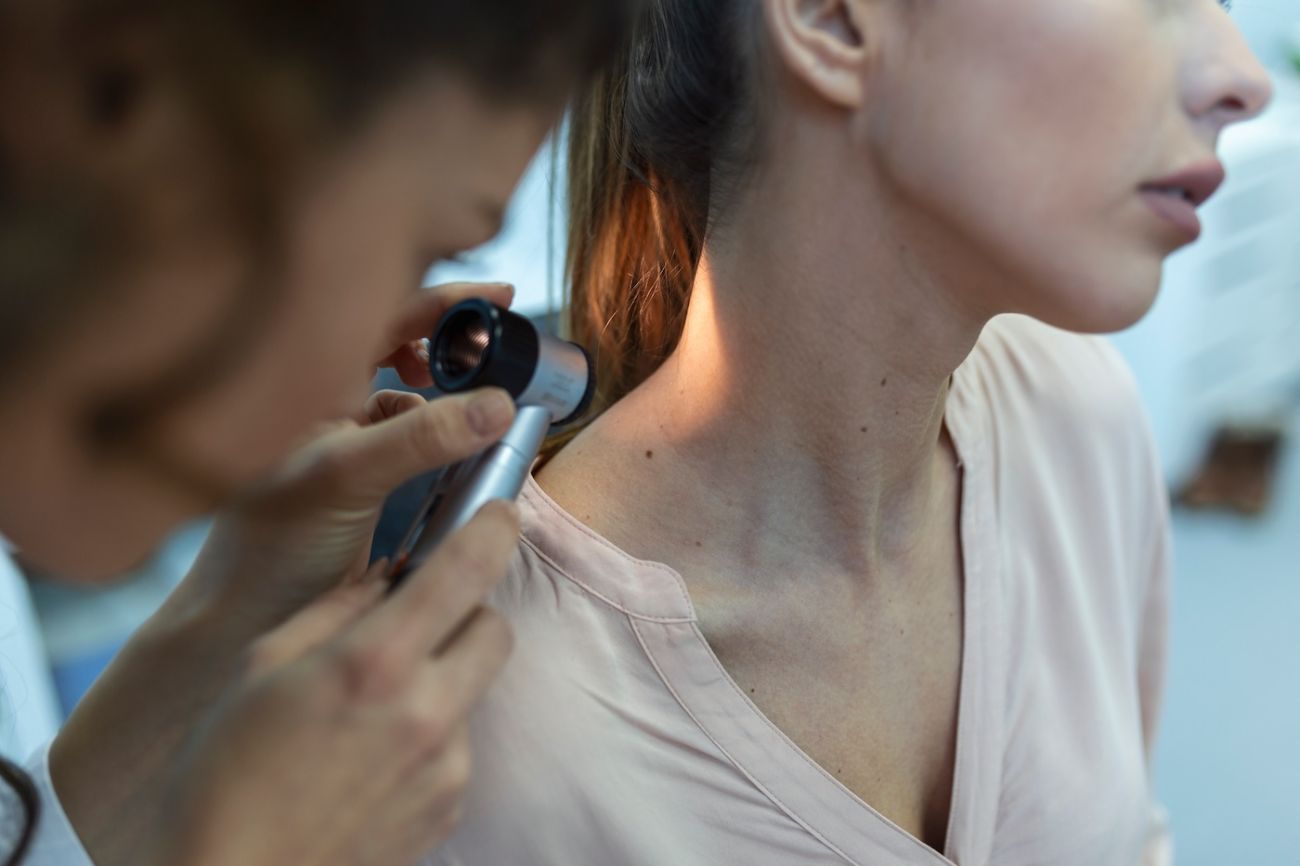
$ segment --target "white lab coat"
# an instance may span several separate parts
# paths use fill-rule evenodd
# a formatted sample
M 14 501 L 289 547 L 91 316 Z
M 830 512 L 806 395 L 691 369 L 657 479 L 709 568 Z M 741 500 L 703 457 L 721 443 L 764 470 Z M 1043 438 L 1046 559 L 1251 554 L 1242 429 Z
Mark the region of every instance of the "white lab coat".
M 17 763 L 25 763 L 40 792 L 43 812 L 34 845 L 22 866 L 94 866 L 73 831 L 52 786 L 48 766 L 48 746 L 57 730 L 61 716 L 46 655 L 26 582 L 9 556 L 7 546 L 0 547 L 0 752 Z M 0 840 L 0 852 L 8 852 L 10 840 Z
M 60 715 L 54 686 L 32 603 L 24 579 L 0 541 L 0 753 L 21 760 L 51 738 L 58 729 Z

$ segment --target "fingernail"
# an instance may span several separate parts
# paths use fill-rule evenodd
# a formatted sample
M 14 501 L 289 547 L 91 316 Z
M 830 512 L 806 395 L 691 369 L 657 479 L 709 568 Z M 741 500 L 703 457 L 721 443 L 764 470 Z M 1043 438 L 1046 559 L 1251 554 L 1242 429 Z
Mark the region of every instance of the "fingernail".
M 418 341 L 416 349 L 417 356 L 422 362 L 427 364 L 430 359 L 430 354 L 429 341 L 427 338 Z
M 470 426 L 478 435 L 487 436 L 501 432 L 511 420 L 513 413 L 513 403 L 504 392 L 494 390 L 479 395 L 472 400 L 467 410 Z

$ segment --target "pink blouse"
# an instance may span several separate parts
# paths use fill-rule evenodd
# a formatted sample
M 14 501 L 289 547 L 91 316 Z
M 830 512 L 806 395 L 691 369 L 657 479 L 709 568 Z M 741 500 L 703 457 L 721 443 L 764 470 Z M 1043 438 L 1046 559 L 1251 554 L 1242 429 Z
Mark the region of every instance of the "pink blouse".
M 522 498 L 525 536 L 512 570 L 492 600 L 517 630 L 516 654 L 472 723 L 477 763 L 460 829 L 430 862 L 442 866 L 784 866 L 795 864 L 1018 866 L 1114 866 L 1168 862 L 1169 847 L 1148 780 L 1147 762 L 1163 678 L 1169 579 L 1167 498 L 1132 378 L 1106 341 L 1067 334 L 1020 317 L 1004 317 L 992 323 L 955 377 L 946 420 L 965 467 L 961 523 L 965 565 L 964 648 L 954 788 L 945 850 L 936 852 L 897 827 L 821 768 L 765 717 L 722 667 L 702 635 L 682 577 L 665 565 L 633 559 L 581 524 L 532 483 Z

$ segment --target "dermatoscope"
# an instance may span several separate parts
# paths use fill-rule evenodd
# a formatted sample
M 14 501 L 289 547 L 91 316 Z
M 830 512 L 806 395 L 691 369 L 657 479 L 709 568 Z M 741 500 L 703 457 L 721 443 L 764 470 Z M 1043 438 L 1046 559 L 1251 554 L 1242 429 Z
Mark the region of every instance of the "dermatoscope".
M 476 456 L 446 468 L 434 477 L 429 491 L 394 556 L 391 578 L 395 586 L 421 565 L 446 538 L 469 522 L 486 503 L 496 500 L 514 500 L 519 496 L 550 430 L 577 421 L 591 405 L 596 385 L 592 360 L 580 346 L 543 334 L 529 319 L 482 300 L 469 300 L 454 306 L 443 318 L 429 344 L 430 366 L 436 387 L 445 394 L 463 393 L 485 387 L 501 387 L 516 401 L 517 415 L 510 429 L 498 443 Z

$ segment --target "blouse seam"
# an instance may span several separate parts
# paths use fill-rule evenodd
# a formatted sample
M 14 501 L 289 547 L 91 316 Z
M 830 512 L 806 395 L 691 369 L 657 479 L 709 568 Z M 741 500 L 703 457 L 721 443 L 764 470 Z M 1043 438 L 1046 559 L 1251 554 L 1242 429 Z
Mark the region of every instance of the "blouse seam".
M 721 665 L 715 654 L 709 653 L 709 661 L 732 692 L 750 706 L 754 717 L 767 729 L 783 741 L 802 762 L 833 785 L 836 790 L 879 820 L 891 831 L 932 859 L 937 855 L 943 866 L 947 866 L 950 862 L 947 857 L 937 852 L 903 829 L 833 777 L 826 769 L 818 764 L 783 731 L 762 712 L 743 691 Z
M 968 751 L 967 734 L 972 721 L 966 714 L 974 714 L 978 720 L 983 718 L 983 692 L 973 683 L 972 654 L 978 651 L 983 657 L 984 624 L 980 623 L 979 639 L 966 633 L 974 627 L 984 612 L 984 599 L 981 592 L 979 610 L 975 610 L 971 602 L 982 588 L 973 582 L 982 578 L 983 558 L 972 564 L 969 556 L 963 555 L 963 578 L 965 583 L 963 593 L 964 614 L 962 683 L 960 691 L 952 795 L 949 807 L 949 822 L 944 841 L 945 851 L 953 851 L 954 841 L 959 831 L 957 821 L 959 804 L 965 802 L 964 794 L 968 776 L 965 765 Z M 966 475 L 963 481 L 963 509 L 972 509 L 972 531 L 976 539 L 984 538 L 984 509 L 973 498 L 983 494 L 983 488 L 976 483 L 980 467 L 972 463 L 966 464 Z M 976 713 L 971 703 L 980 699 L 980 712 Z M 986 666 L 982 666 L 981 674 L 986 676 L 988 672 Z M 962 531 L 963 547 L 966 543 L 966 534 Z
M 777 807 L 807 832 L 834 853 L 855 866 L 862 866 L 861 862 L 846 853 L 828 839 L 820 832 L 811 826 L 778 796 L 770 790 L 756 778 L 718 741 L 687 704 L 664 672 L 654 654 L 647 645 L 639 629 L 633 622 L 633 631 L 643 651 L 662 683 L 693 723 L 726 758 L 728 762 Z
M 634 557 L 588 527 L 562 508 L 542 490 L 535 480 L 531 480 L 533 489 L 525 488 L 531 496 L 538 498 L 541 504 L 571 527 L 615 556 L 637 567 L 662 572 L 672 580 L 674 589 L 688 610 L 693 610 L 689 595 L 686 591 L 679 573 L 665 564 Z M 569 577 L 585 587 L 587 584 L 575 578 L 565 570 L 560 569 Z
M 584 592 L 592 596 L 626 616 L 635 619 L 664 624 L 687 623 L 693 622 L 692 617 L 672 616 L 655 616 L 634 611 L 597 590 L 588 583 L 573 575 L 540 548 L 534 540 L 526 536 L 521 539 L 521 543 L 527 547 L 549 567 L 566 579 L 580 587 Z

